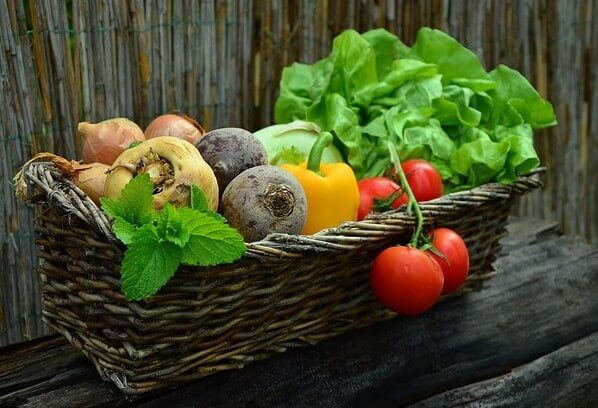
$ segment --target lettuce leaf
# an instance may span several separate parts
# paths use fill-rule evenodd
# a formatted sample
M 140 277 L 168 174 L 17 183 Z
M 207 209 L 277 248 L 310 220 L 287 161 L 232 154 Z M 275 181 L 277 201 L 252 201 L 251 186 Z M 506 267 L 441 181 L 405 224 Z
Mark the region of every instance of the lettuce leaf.
M 491 181 L 511 183 L 520 175 L 536 168 L 540 162 L 533 144 L 533 130 L 556 125 L 556 118 L 553 108 L 520 73 L 501 64 L 488 73 L 476 55 L 453 38 L 441 31 L 425 27 L 420 29 L 412 46 L 408 47 L 395 35 L 383 29 L 371 30 L 361 34 L 354 30 L 346 30 L 334 39 L 330 55 L 314 64 L 295 64 L 283 69 L 279 95 L 275 104 L 275 121 L 282 124 L 297 119 L 312 121 L 335 136 L 334 142 L 359 178 L 383 174 L 390 164 L 387 147 L 389 141 L 399 148 L 401 159 L 423 158 L 433 163 L 441 173 L 447 191 L 461 190 Z
M 501 124 L 514 126 L 526 123 L 531 125 L 533 129 L 539 129 L 557 125 L 556 117 L 552 106 L 549 102 L 542 98 L 529 82 L 518 72 L 504 65 L 500 65 L 490 73 L 497 86 L 490 94 L 494 101 L 494 109 L 491 124 L 496 125 Z

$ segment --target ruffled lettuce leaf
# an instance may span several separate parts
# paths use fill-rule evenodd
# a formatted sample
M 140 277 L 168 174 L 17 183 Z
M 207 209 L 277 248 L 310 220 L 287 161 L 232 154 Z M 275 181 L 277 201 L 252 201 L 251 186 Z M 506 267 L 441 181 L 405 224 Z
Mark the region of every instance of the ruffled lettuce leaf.
M 557 123 L 553 108 L 550 102 L 542 98 L 525 77 L 518 72 L 504 65 L 500 65 L 490 73 L 497 86 L 490 94 L 494 102 L 494 110 L 490 125 L 496 126 L 500 124 L 508 126 L 516 126 L 525 123 L 530 124 L 533 129 L 539 129 L 553 126 Z
M 336 145 L 359 178 L 384 174 L 390 165 L 387 147 L 389 141 L 397 146 L 402 160 L 419 157 L 431 161 L 442 175 L 446 192 L 468 188 L 491 181 L 511 184 L 518 176 L 536 168 L 540 162 L 533 145 L 533 130 L 556 125 L 556 117 L 551 104 L 543 98 L 521 74 L 503 65 L 487 73 L 477 55 L 440 30 L 421 28 L 412 47 L 408 47 L 393 34 L 383 29 L 371 30 L 361 34 L 353 30 L 345 31 L 335 38 L 330 55 L 314 64 L 294 64 L 283 70 L 280 86 L 280 94 L 275 105 L 275 120 L 280 124 L 300 119 L 314 122 L 334 135 Z

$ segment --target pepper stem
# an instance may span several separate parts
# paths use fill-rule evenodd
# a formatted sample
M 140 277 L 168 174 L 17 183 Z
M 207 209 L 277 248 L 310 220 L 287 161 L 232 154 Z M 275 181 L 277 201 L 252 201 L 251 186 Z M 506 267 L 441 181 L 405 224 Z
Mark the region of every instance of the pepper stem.
M 320 171 L 320 165 L 323 153 L 325 148 L 332 142 L 333 138 L 332 133 L 325 131 L 320 134 L 311 149 L 309 155 L 307 163 L 307 169 L 317 173 L 321 172 Z
M 417 248 L 423 227 L 423 215 L 408 182 L 407 178 L 402 168 L 398 154 L 397 154 L 395 146 L 391 142 L 387 142 L 387 147 L 389 151 L 391 163 L 395 166 L 395 170 L 399 177 L 403 191 L 407 193 L 409 200 L 407 210 L 409 215 L 413 211 L 415 212 L 416 220 L 416 228 L 412 237 L 409 245 Z

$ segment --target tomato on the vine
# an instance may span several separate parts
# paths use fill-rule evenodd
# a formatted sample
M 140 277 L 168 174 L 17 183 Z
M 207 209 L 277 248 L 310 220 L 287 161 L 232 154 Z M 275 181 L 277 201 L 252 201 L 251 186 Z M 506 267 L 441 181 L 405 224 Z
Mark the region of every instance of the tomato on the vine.
M 430 251 L 430 255 L 435 259 L 442 270 L 444 275 L 444 283 L 442 295 L 450 294 L 463 285 L 469 273 L 469 255 L 467 246 L 461 236 L 453 230 L 446 228 L 438 228 L 431 231 L 432 244 L 444 257 L 439 256 Z
M 401 166 L 406 176 L 407 180 L 416 200 L 420 202 L 428 201 L 442 196 L 443 192 L 443 185 L 441 176 L 437 169 L 430 163 L 422 159 L 411 159 L 403 162 Z M 405 193 L 400 197 L 401 203 L 408 203 L 408 198 Z M 391 172 L 394 178 L 396 172 L 392 168 Z
M 400 194 L 401 189 L 400 185 L 388 178 L 379 176 L 381 177 L 371 177 L 362 179 L 358 181 L 358 187 L 360 195 L 360 204 L 358 210 L 358 220 L 363 220 L 371 211 L 382 211 L 394 208 L 398 208 L 402 203 L 398 197 L 395 200 L 388 204 L 387 208 L 376 208 L 376 200 L 383 200 L 392 199 L 393 194 Z
M 421 314 L 433 306 L 439 298 L 443 287 L 444 281 L 442 270 L 438 264 L 428 253 L 416 248 L 405 246 L 394 246 L 384 250 L 377 256 L 372 264 L 370 278 L 372 290 L 376 297 L 383 305 L 399 314 L 414 315 Z

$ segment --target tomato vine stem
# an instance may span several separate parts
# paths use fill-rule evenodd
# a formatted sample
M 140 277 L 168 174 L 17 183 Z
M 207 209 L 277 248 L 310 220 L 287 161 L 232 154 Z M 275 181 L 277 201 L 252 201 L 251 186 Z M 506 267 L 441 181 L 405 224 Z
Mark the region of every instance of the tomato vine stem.
M 416 218 L 416 228 L 412 237 L 409 245 L 417 248 L 419 243 L 420 238 L 423 227 L 423 215 L 415 197 L 410 187 L 406 176 L 402 168 L 399 156 L 395 146 L 392 142 L 387 142 L 387 146 L 390 155 L 390 159 L 400 180 L 403 191 L 407 193 L 409 200 L 407 208 L 407 212 L 410 216 L 414 211 Z

